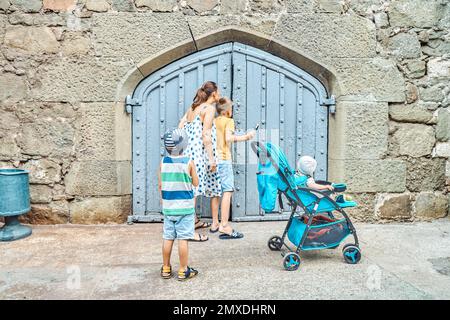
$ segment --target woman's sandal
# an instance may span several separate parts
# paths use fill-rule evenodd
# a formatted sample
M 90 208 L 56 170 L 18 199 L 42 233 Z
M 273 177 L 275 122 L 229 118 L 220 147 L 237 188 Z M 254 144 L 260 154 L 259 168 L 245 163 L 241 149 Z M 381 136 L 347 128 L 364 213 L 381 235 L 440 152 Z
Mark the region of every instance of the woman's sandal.
M 185 281 L 194 277 L 198 275 L 198 271 L 188 266 L 187 265 L 187 269 L 184 271 L 179 271 L 178 273 L 178 277 L 177 277 L 179 281 Z
M 163 279 L 168 279 L 172 278 L 173 275 L 171 266 L 167 267 L 168 266 L 162 266 L 161 269 L 160 274 Z
M 221 233 L 219 236 L 219 238 L 224 240 L 229 239 L 239 239 L 244 237 L 245 236 L 241 233 L 233 229 L 232 233 L 230 234 L 225 233 Z
M 199 239 L 195 239 L 195 234 L 193 239 L 188 239 L 188 241 L 195 242 L 204 242 L 209 240 L 208 236 L 200 234 L 197 235 L 199 235 Z
M 200 220 L 195 223 L 195 229 L 207 228 L 211 226 L 211 223 L 206 222 L 204 221 L 200 221 Z

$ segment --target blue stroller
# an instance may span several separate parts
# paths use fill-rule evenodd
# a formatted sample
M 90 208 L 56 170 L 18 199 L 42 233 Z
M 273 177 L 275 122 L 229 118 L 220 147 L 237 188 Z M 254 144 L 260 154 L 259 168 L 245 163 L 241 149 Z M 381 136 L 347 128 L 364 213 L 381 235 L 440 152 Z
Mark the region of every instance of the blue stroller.
M 319 191 L 306 187 L 306 177 L 297 175 L 291 168 L 283 152 L 276 146 L 270 143 L 251 142 L 251 147 L 258 157 L 258 170 L 257 174 L 258 190 L 262 209 L 267 212 L 273 212 L 278 198 L 280 208 L 283 209 L 282 196 L 283 193 L 292 208 L 290 217 L 282 236 L 272 236 L 267 243 L 270 250 L 282 252 L 284 268 L 289 271 L 293 271 L 299 268 L 301 261 L 299 254 L 300 251 L 337 248 L 344 239 L 351 234 L 354 238 L 354 244 L 346 244 L 342 249 L 345 262 L 352 264 L 358 263 L 361 258 L 361 252 L 355 228 L 343 209 L 357 206 L 355 201 L 346 201 L 343 195 L 337 195 L 335 200 L 330 197 L 333 192 L 338 193 L 346 190 L 346 184 L 333 184 L 334 191 Z M 285 240 L 286 236 L 296 248 L 295 250 L 289 247 Z M 316 183 L 331 184 L 325 181 L 316 181 Z M 287 248 L 287 252 L 283 251 L 283 246 Z M 335 214 L 342 217 L 336 219 Z M 301 209 L 299 213 L 297 209 Z

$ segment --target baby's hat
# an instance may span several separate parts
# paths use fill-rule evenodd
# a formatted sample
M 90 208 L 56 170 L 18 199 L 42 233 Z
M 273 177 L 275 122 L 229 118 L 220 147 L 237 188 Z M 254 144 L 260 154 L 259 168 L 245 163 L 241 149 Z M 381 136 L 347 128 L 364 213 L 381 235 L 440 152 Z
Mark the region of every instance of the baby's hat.
M 170 155 L 174 156 L 178 156 L 183 154 L 188 145 L 188 140 L 189 138 L 187 134 L 184 129 L 180 129 L 176 128 L 178 129 L 170 130 L 164 134 L 164 144 L 167 151 Z
M 297 163 L 297 168 L 302 174 L 307 175 L 312 177 L 314 172 L 315 171 L 317 166 L 317 162 L 313 157 L 309 156 L 301 156 Z

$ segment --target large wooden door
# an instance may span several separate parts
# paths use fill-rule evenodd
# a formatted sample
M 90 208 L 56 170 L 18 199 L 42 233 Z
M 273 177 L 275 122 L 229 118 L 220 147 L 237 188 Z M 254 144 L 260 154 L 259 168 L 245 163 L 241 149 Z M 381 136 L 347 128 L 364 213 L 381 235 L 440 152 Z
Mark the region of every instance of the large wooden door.
M 324 104 L 327 94 L 320 82 L 294 65 L 258 49 L 237 43 L 228 43 L 198 52 L 172 63 L 146 78 L 138 85 L 129 102 L 132 106 L 133 136 L 133 221 L 161 221 L 161 216 L 156 174 L 161 157 L 164 153 L 162 137 L 166 130 L 176 127 L 179 120 L 191 103 L 195 93 L 202 83 L 208 80 L 218 82 L 222 95 L 232 97 L 235 103 L 234 116 L 237 128 L 243 132 L 260 123 L 260 128 L 257 139 L 279 144 L 293 167 L 299 155 L 313 155 L 318 161 L 317 178 L 325 179 L 327 175 L 327 108 Z M 248 143 L 234 144 L 234 166 L 236 189 L 233 199 L 232 214 L 233 221 L 276 219 L 284 218 L 283 213 L 264 214 L 260 211 L 256 183 L 257 160 Z M 203 217 L 210 217 L 209 203 L 208 199 L 199 199 L 197 209 Z

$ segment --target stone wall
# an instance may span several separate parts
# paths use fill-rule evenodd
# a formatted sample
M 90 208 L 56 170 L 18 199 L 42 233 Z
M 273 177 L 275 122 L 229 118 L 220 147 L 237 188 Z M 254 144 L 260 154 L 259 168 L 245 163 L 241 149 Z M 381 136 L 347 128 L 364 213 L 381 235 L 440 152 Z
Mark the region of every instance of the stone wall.
M 213 32 L 223 28 L 248 30 L 245 40 L 229 34 L 228 40 L 245 41 L 254 46 L 285 55 L 288 59 L 323 80 L 337 99 L 337 114 L 330 117 L 329 171 L 331 179 L 346 181 L 354 198 L 360 202 L 360 207 L 350 211 L 356 220 L 377 221 L 429 219 L 448 215 L 450 172 L 450 2 L 444 0 L 133 0 L 0 0 L 0 166 L 23 167 L 31 170 L 32 213 L 26 219 L 34 223 L 97 223 L 124 222 L 131 211 L 131 158 L 130 119 L 123 111 L 123 95 L 132 93 L 133 85 L 151 72 L 159 53 L 174 48 L 188 53 L 221 41 Z M 311 60 L 324 70 L 301 64 Z

